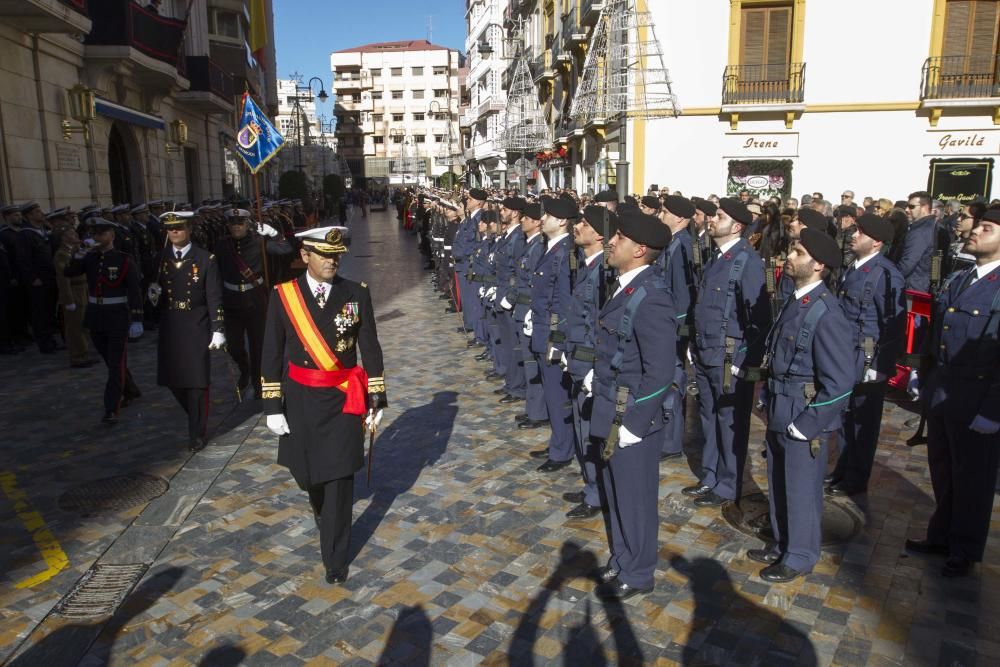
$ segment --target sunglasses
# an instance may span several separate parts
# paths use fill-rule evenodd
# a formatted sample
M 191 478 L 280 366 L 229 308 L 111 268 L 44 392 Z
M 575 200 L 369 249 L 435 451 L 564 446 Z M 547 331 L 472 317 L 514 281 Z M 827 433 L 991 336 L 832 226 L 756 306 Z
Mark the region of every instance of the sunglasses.
M 919 204 L 908 204 L 907 207 L 909 209 L 915 209 L 919 207 Z

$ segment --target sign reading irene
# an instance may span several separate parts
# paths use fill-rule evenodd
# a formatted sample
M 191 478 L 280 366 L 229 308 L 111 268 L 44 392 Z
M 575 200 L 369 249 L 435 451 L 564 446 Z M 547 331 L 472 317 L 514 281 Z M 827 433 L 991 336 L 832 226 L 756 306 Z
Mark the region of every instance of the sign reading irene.
M 799 133 L 792 132 L 790 133 L 729 133 L 725 134 L 724 157 L 794 157 L 798 155 Z
M 925 151 L 925 155 L 953 155 L 986 156 L 1000 154 L 1000 130 L 987 129 L 983 130 L 934 130 L 928 131 L 928 140 Z

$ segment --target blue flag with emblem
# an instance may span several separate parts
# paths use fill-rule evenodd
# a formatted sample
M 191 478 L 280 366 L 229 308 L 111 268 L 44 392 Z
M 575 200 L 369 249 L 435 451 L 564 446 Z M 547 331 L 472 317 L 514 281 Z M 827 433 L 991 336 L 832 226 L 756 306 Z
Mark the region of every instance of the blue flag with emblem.
M 255 103 L 246 91 L 243 95 L 243 103 L 240 124 L 237 134 L 237 151 L 250 169 L 251 173 L 255 174 L 285 145 L 285 140 Z

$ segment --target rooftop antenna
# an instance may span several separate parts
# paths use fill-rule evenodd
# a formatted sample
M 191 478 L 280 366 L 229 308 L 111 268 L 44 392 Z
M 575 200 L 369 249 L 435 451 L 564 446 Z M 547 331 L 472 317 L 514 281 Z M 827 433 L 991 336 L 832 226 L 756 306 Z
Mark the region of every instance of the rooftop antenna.
M 433 15 L 427 17 L 427 42 L 433 42 Z

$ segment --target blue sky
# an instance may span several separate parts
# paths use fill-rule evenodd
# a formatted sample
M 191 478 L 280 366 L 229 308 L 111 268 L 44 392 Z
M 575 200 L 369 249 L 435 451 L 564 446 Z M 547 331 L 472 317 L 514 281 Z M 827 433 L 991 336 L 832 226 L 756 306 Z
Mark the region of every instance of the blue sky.
M 427 38 L 428 17 L 433 17 L 433 43 L 459 50 L 463 50 L 465 35 L 465 2 L 461 0 L 358 0 L 354 2 L 339 0 L 273 0 L 278 78 L 287 78 L 293 71 L 302 74 L 305 80 L 313 76 L 322 78 L 329 91 L 331 52 L 372 42 Z

